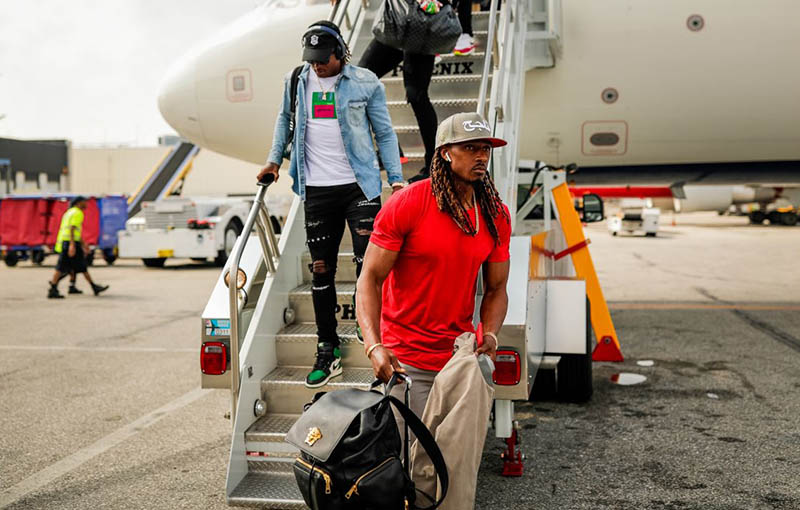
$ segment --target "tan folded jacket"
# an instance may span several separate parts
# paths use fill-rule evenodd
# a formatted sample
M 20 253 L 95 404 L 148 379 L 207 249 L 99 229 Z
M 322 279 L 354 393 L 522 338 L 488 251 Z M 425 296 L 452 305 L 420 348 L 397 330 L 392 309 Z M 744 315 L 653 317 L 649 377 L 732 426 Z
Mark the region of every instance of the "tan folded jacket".
M 445 459 L 449 476 L 449 489 L 445 500 L 439 508 L 445 510 L 468 510 L 474 508 L 477 478 L 495 389 L 485 381 L 474 352 L 475 334 L 465 332 L 455 340 L 456 352 L 443 369 L 436 375 L 421 419 L 432 433 Z M 438 483 L 431 460 L 416 440 L 411 450 L 412 478 L 417 488 L 429 495 L 438 497 Z M 418 507 L 430 504 L 425 497 L 418 494 Z

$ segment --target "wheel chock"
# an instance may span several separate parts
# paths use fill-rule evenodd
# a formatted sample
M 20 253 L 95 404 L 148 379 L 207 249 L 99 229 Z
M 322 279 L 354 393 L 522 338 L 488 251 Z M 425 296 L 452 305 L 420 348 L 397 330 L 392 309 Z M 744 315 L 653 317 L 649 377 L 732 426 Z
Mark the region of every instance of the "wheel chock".
M 595 361 L 622 362 L 624 358 L 619 347 L 618 343 L 614 341 L 613 337 L 609 336 L 604 336 L 596 345 L 592 355 L 592 360 Z

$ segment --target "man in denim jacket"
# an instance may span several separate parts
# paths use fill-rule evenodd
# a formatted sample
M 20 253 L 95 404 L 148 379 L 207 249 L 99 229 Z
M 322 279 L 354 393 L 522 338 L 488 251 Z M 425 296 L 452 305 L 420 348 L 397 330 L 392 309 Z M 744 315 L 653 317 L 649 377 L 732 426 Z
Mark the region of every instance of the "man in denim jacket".
M 373 133 L 393 192 L 401 189 L 403 182 L 397 139 L 392 127 L 383 85 L 371 71 L 349 64 L 350 54 L 337 26 L 327 20 L 312 24 L 303 37 L 303 60 L 307 62 L 299 74 L 296 98 L 291 98 L 291 73 L 286 76 L 282 106 L 276 121 L 272 147 L 265 166 L 257 177 L 272 173 L 277 181 L 284 152 L 290 140 L 291 101 L 296 101 L 296 119 L 290 159 L 289 173 L 293 180 L 293 189 L 304 201 L 307 242 L 312 260 L 312 295 L 318 338 L 316 361 L 306 380 L 306 386 L 313 388 L 325 385 L 330 379 L 342 373 L 340 340 L 337 334 L 335 276 L 339 247 L 346 221 L 352 236 L 356 274 L 360 274 L 363 258 L 376 215 L 380 209 L 381 179 L 379 165 L 373 142 Z M 363 343 L 359 330 L 358 339 Z

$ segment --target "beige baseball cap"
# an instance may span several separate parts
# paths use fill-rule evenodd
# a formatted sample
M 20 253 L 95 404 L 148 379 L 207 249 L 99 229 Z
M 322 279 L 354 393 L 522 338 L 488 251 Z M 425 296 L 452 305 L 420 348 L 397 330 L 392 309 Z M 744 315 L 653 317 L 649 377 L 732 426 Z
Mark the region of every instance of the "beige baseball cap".
M 480 114 L 473 112 L 464 112 L 455 114 L 442 121 L 438 127 L 436 137 L 436 148 L 446 145 L 479 140 L 487 141 L 494 147 L 501 147 L 508 144 L 505 140 L 493 137 L 489 123 Z

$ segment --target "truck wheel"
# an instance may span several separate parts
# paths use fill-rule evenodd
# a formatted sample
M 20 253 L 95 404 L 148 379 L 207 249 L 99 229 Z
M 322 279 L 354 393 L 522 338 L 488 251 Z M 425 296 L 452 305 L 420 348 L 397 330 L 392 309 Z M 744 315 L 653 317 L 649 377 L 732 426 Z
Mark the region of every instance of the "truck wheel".
M 4 260 L 7 266 L 10 267 L 14 267 L 17 263 L 19 259 L 18 254 L 14 251 L 8 251 L 5 256 Z
M 31 259 L 34 264 L 38 265 L 42 265 L 43 262 L 45 258 L 45 254 L 43 250 L 32 250 L 31 255 Z
M 781 221 L 783 225 L 790 226 L 795 226 L 798 222 L 798 216 L 793 212 L 785 212 L 781 214 Z
M 105 249 L 101 252 L 103 253 L 103 257 L 108 266 L 113 265 L 113 264 L 118 257 L 117 256 L 114 249 Z
M 146 267 L 157 268 L 163 267 L 166 261 L 166 258 L 163 257 L 159 258 L 143 258 L 142 261 Z
M 556 370 L 552 369 L 539 369 L 536 373 L 529 397 L 529 401 L 533 402 L 550 401 L 556 399 Z
M 233 250 L 233 248 L 237 239 L 241 233 L 243 227 L 235 218 L 228 223 L 225 229 L 223 244 L 223 249 L 219 251 L 214 263 L 219 267 L 223 267 Z
M 758 210 L 750 213 L 749 216 L 749 220 L 751 224 L 755 224 L 759 225 L 763 223 L 766 218 L 766 216 L 763 211 Z
M 558 398 L 562 400 L 575 403 L 588 401 L 593 393 L 592 380 L 592 355 L 593 349 L 592 332 L 590 320 L 590 305 L 587 297 L 586 306 L 586 315 L 587 319 L 586 332 L 586 354 L 570 354 L 562 355 L 556 370 Z

